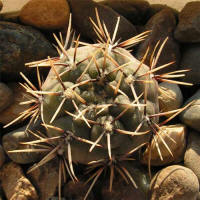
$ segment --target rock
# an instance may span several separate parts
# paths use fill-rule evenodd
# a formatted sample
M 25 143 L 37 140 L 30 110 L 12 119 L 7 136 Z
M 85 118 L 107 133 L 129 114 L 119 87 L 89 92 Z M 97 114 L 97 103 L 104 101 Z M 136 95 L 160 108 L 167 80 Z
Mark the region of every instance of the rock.
M 41 166 L 28 174 L 28 176 L 31 181 L 37 189 L 40 199 L 41 200 L 46 200 L 53 196 L 56 192 L 58 184 L 58 164 L 57 160 L 53 159 L 55 160 L 46 163 L 46 164 Z
M 198 1 L 193 1 L 195 2 L 190 2 L 186 4 L 182 10 L 179 15 L 179 22 L 174 33 L 176 39 L 180 42 L 189 42 L 187 43 L 196 42 L 200 42 L 200 19 L 199 21 L 200 15 L 200 2 Z
M 44 155 L 45 154 L 39 153 L 34 153 L 30 152 L 30 153 L 25 152 L 15 153 L 9 153 L 9 151 L 11 151 L 21 149 L 29 149 L 30 147 L 30 145 L 24 145 L 19 143 L 22 142 L 32 141 L 33 139 L 32 135 L 30 134 L 25 133 L 26 126 L 18 129 L 4 135 L 2 141 L 3 146 L 5 151 L 11 160 L 17 163 L 22 164 L 27 164 L 39 161 Z
M 143 0 L 132 1 L 132 0 L 105 0 L 99 3 L 102 5 L 108 6 L 111 8 L 121 15 L 123 16 L 135 25 L 139 25 L 143 24 L 146 18 L 147 13 L 150 7 L 148 2 Z
M 64 185 L 64 190 L 63 188 L 64 196 L 67 199 L 80 200 L 84 199 L 85 196 L 89 188 L 90 187 L 83 182 L 81 181 L 76 182 L 70 181 L 68 183 Z M 93 200 L 95 199 L 92 190 L 87 198 L 87 200 Z
M 196 200 L 197 197 L 199 192 L 199 183 L 197 178 L 195 174 L 189 169 L 185 167 L 178 165 L 173 165 L 163 169 L 155 175 L 151 182 L 150 189 L 150 200 Z
M 0 0 L 0 12 L 2 10 L 3 4 L 2 0 Z
M 42 0 L 44 1 L 38 0 L 30 0 L 22 9 L 19 17 L 21 22 L 25 24 L 30 25 L 37 28 L 47 30 L 52 30 L 66 28 L 69 20 L 69 15 L 70 13 L 69 6 L 66 0 Z
M 174 125 L 162 126 L 160 131 L 157 133 L 161 135 L 163 139 L 170 149 L 173 155 L 173 158 L 172 156 L 166 148 L 160 138 L 157 139 L 157 142 L 160 149 L 163 160 L 160 158 L 155 142 L 153 144 L 151 148 L 151 165 L 154 166 L 161 166 L 166 165 L 172 163 L 177 163 L 183 160 L 184 154 L 186 147 L 186 127 L 181 124 L 178 124 Z M 149 148 L 147 148 L 143 155 L 140 161 L 144 164 L 148 164 Z M 171 141 L 170 137 L 171 138 L 173 139 Z M 165 135 L 167 134 L 168 136 Z
M 173 36 L 173 32 L 175 28 L 176 24 L 176 20 L 172 10 L 170 9 L 163 9 L 152 17 L 149 20 L 145 26 L 145 30 L 151 30 L 151 33 L 149 33 L 149 37 L 143 42 L 139 45 L 139 48 L 137 53 L 137 57 L 140 61 L 142 59 L 146 52 L 148 47 L 149 47 L 149 52 L 145 60 L 145 64 L 150 65 L 151 56 L 158 41 L 160 41 L 160 43 L 159 48 L 164 41 L 168 36 L 168 39 L 162 51 L 157 63 L 156 67 L 160 66 L 167 63 L 174 61 L 175 63 L 163 69 L 156 72 L 158 74 L 169 72 L 176 70 L 176 69 L 179 64 L 180 56 L 180 52 L 178 43 L 174 40 Z
M 20 199 L 27 200 L 37 200 L 39 199 L 37 193 L 35 189 L 28 179 L 24 176 L 23 172 L 20 166 L 12 162 L 5 164 L 2 169 L 1 167 L 0 173 L 0 176 L 1 184 L 6 195 L 7 199 L 12 200 Z
M 12 100 L 13 102 L 12 104 L 1 112 L 0 113 L 0 123 L 5 124 L 7 124 L 18 117 L 19 117 L 20 113 L 28 109 L 30 106 L 26 104 L 24 105 L 22 105 L 19 103 L 29 100 L 25 94 L 25 90 L 17 83 L 12 83 L 8 85 L 11 89 L 14 95 Z M 20 120 L 15 123 L 17 123 L 21 122 Z
M 95 8 L 97 8 L 101 21 L 102 22 L 104 22 L 111 36 L 112 36 L 117 22 L 117 17 L 119 17 L 120 15 L 120 20 L 118 32 L 116 36 L 116 42 L 121 37 L 122 41 L 130 38 L 136 35 L 137 34 L 136 29 L 127 19 L 117 13 L 112 9 L 108 7 L 104 6 L 92 1 L 93 0 L 69 0 L 70 8 L 71 6 L 72 18 L 72 22 L 77 30 L 81 33 L 81 35 L 85 37 L 96 41 L 97 37 L 97 36 L 93 29 L 93 26 L 89 18 L 92 18 L 95 23 L 97 23 L 95 11 Z
M 200 83 L 200 66 L 199 68 L 200 58 L 199 54 L 200 48 L 200 44 L 188 44 L 183 48 L 181 61 L 180 62 L 180 70 L 189 69 L 190 69 L 190 71 L 186 73 L 186 76 L 182 78 L 182 81 L 191 83 L 196 84 Z
M 200 90 L 198 90 L 194 95 L 185 102 L 185 105 L 193 101 L 195 101 L 181 113 L 180 116 L 181 121 L 188 126 L 198 131 L 200 131 Z
M 0 169 L 2 167 L 5 161 L 5 154 L 3 149 L 1 145 L 0 146 Z
M 34 70 L 24 66 L 25 63 L 42 59 L 47 58 L 47 56 L 54 56 L 57 54 L 52 46 L 45 38 L 40 32 L 30 27 L 8 22 L 4 22 L 0 21 L 0 41 L 1 39 L 0 48 L 0 73 L 2 73 L 2 78 L 12 81 L 19 77 L 19 72 L 28 73 L 33 72 Z
M 6 84 L 2 83 L 0 83 L 0 112 L 9 106 L 13 101 L 13 95 L 12 91 Z
M 183 96 L 181 91 L 179 85 L 165 82 L 163 82 L 159 84 L 159 106 L 161 111 L 164 112 L 171 111 L 180 108 L 183 102 Z M 165 116 L 169 117 L 175 113 L 171 113 L 173 114 L 169 114 L 165 115 Z
M 198 132 L 191 131 L 189 134 L 188 143 L 186 151 L 184 157 L 184 165 L 190 169 L 195 173 L 198 178 L 199 182 L 200 180 L 200 171 L 199 167 L 200 161 L 200 136 Z

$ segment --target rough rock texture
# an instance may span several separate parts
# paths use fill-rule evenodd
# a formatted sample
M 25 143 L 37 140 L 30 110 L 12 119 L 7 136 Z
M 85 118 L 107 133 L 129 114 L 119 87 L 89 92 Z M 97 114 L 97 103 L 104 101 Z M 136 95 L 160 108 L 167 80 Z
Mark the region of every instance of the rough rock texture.
M 150 189 L 151 196 L 150 199 L 151 200 L 196 200 L 197 197 L 199 192 L 199 184 L 198 179 L 194 173 L 189 169 L 185 167 L 177 165 L 173 165 L 163 169 L 155 175 L 151 182 Z
M 13 101 L 13 93 L 11 89 L 4 83 L 0 83 L 0 112 L 9 106 Z
M 1 40 L 0 47 L 0 73 L 7 75 L 2 77 L 13 82 L 13 78 L 19 77 L 19 72 L 30 72 L 29 68 L 24 66 L 25 63 L 46 58 L 49 56 L 54 56 L 57 54 L 51 45 L 40 32 L 30 27 L 24 26 L 17 24 L 8 22 L 4 22 L 0 21 L 0 42 Z
M 126 19 L 122 16 L 121 16 L 112 9 L 108 7 L 101 5 L 97 4 L 97 3 L 90 0 L 69 0 L 70 8 L 71 6 L 72 17 L 72 21 L 75 27 L 81 34 L 82 35 L 93 40 L 96 40 L 97 38 L 96 34 L 93 29 L 93 26 L 89 18 L 90 16 L 93 20 L 93 21 L 97 22 L 96 19 L 95 8 L 97 8 L 100 18 L 105 24 L 112 37 L 114 30 L 117 21 L 117 17 L 120 16 L 120 22 L 118 32 L 116 38 L 116 40 L 120 38 L 122 39 L 122 41 L 134 36 L 137 32 L 136 33 L 136 28 Z
M 25 90 L 17 83 L 11 83 L 8 85 L 11 90 L 12 90 L 13 94 L 13 95 L 12 99 L 13 103 L 1 112 L 0 113 L 0 123 L 5 124 L 7 124 L 16 118 L 19 117 L 20 113 L 24 111 L 29 108 L 29 105 L 22 105 L 20 104 L 21 102 L 29 100 L 25 95 Z M 18 122 L 20 122 L 19 120 Z
M 173 125 L 163 126 L 161 129 L 159 134 L 160 134 L 170 149 L 173 155 L 173 158 L 172 156 L 163 143 L 159 137 L 157 140 L 163 159 L 162 161 L 160 157 L 156 146 L 154 142 L 151 148 L 151 165 L 154 166 L 160 166 L 172 163 L 177 163 L 183 160 L 184 154 L 186 147 L 186 128 L 184 125 L 180 124 L 175 124 L 177 125 Z M 147 164 L 148 164 L 148 160 L 149 150 L 148 148 L 144 153 L 141 162 Z M 173 139 L 174 141 L 170 140 Z M 165 135 L 167 134 L 168 136 Z M 170 137 L 171 139 L 168 138 Z
M 181 42 L 200 42 L 200 2 L 198 1 L 193 1 L 195 2 L 191 2 L 187 3 L 180 13 L 179 16 L 179 22 L 177 26 L 174 34 L 176 39 Z
M 110 7 L 118 13 L 123 16 L 130 21 L 135 25 L 139 25 L 143 24 L 146 18 L 146 16 L 149 10 L 150 6 L 148 2 L 143 0 L 138 0 L 134 1 L 130 0 L 105 0 L 99 3 Z
M 179 85 L 165 82 L 163 82 L 159 84 L 159 102 L 160 110 L 162 110 L 162 112 L 165 112 L 174 110 L 180 108 L 183 102 L 183 96 L 181 91 Z M 168 115 L 165 116 L 169 116 L 168 117 L 174 114 L 173 112 L 172 114 Z
M 5 153 L 1 145 L 0 146 L 0 168 L 1 168 L 5 161 Z
M 198 90 L 194 95 L 185 102 L 185 105 L 193 101 L 194 101 L 193 103 L 180 114 L 180 119 L 181 119 L 183 123 L 192 128 L 198 131 L 200 131 L 200 90 Z
M 184 165 L 190 169 L 195 173 L 199 180 L 200 182 L 200 167 L 199 169 L 200 161 L 200 133 L 198 132 L 191 131 L 189 134 L 187 149 L 184 156 Z
M 16 164 L 12 162 L 6 164 L 1 168 L 0 172 L 0 176 L 1 184 L 6 195 L 7 199 L 12 200 L 22 200 L 20 199 L 27 200 L 37 200 L 39 199 L 37 193 L 35 189 L 28 179 L 24 176 L 23 172 L 19 165 Z
M 180 69 L 182 70 L 186 69 L 190 69 L 190 71 L 186 73 L 186 76 L 182 78 L 182 81 L 191 83 L 196 84 L 200 83 L 200 66 L 199 68 L 200 58 L 199 53 L 200 49 L 200 45 L 199 43 L 197 44 L 190 44 L 184 46 L 182 53 L 182 55 L 180 63 Z
M 158 60 L 157 67 L 170 62 L 174 61 L 175 63 L 168 67 L 160 70 L 155 73 L 159 74 L 175 70 L 179 64 L 180 56 L 180 52 L 178 43 L 174 40 L 173 36 L 173 32 L 175 28 L 176 24 L 176 20 L 172 10 L 170 9 L 163 9 L 152 17 L 149 20 L 145 26 L 145 30 L 151 30 L 151 33 L 149 33 L 149 37 L 142 43 L 139 46 L 139 48 L 137 53 L 137 57 L 140 61 L 142 59 L 146 52 L 148 47 L 149 47 L 149 52 L 146 59 L 145 58 L 145 62 L 149 67 L 151 64 L 150 62 L 151 56 L 158 41 L 160 41 L 160 46 L 168 36 L 168 39 L 166 43 Z
M 47 163 L 36 169 L 28 174 L 28 178 L 29 177 L 31 181 L 37 189 L 38 193 L 40 197 L 40 200 L 46 200 L 53 196 L 56 192 L 58 184 L 58 164 L 57 160 L 53 160 L 53 161 Z
M 66 28 L 68 23 L 70 11 L 69 6 L 66 0 L 42 0 L 44 1 L 38 0 L 31 0 L 23 7 L 20 13 L 19 17 L 22 23 L 36 27 L 40 29 L 51 30 Z

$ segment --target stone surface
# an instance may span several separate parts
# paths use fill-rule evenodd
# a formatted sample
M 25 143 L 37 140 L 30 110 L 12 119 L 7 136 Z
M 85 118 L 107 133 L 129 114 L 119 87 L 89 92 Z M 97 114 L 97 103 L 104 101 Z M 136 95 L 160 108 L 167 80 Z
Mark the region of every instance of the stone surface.
M 41 200 L 46 200 L 53 196 L 56 192 L 58 184 L 58 161 L 57 163 L 55 159 L 54 160 L 47 163 L 46 164 L 41 166 L 28 174 L 28 178 L 29 177 L 31 181 L 37 189 L 40 199 Z
M 34 71 L 29 68 L 24 66 L 25 63 L 42 59 L 47 58 L 47 56 L 53 56 L 58 55 L 52 46 L 45 38 L 40 32 L 30 27 L 8 22 L 4 22 L 0 21 L 0 40 L 2 41 L 0 44 L 0 73 L 2 73 L 2 79 L 4 78 L 8 80 L 13 81 L 14 78 L 19 77 L 19 72 L 30 72 Z
M 182 10 L 179 15 L 179 22 L 177 26 L 174 34 L 176 39 L 181 42 L 200 42 L 200 2 L 198 1 L 193 1 L 195 2 L 190 2 L 186 4 Z
M 6 164 L 1 168 L 0 172 L 0 176 L 1 184 L 6 195 L 7 199 L 12 200 L 33 200 L 37 200 L 39 199 L 37 193 L 35 189 L 28 179 L 24 176 L 23 172 L 20 166 L 12 162 Z
M 7 86 L 13 91 L 13 95 L 14 95 L 12 100 L 13 102 L 12 104 L 1 112 L 0 113 L 0 123 L 5 124 L 3 125 L 7 124 L 16 118 L 19 117 L 20 113 L 28 109 L 29 107 L 29 105 L 20 105 L 21 102 L 29 100 L 25 95 L 25 90 L 17 83 L 11 83 Z M 17 123 L 21 122 L 20 121 L 16 122 Z
M 180 115 L 180 119 L 181 119 L 183 123 L 192 128 L 198 131 L 200 131 L 200 90 L 198 90 L 194 95 L 185 102 L 185 105 L 193 101 L 192 105 L 191 105 L 183 111 Z
M 180 124 L 175 124 L 177 125 L 170 125 L 161 127 L 161 129 L 159 132 L 163 139 L 170 149 L 173 155 L 173 158 L 172 156 L 166 148 L 160 138 L 157 139 L 157 142 L 160 149 L 163 159 L 162 161 L 160 157 L 156 146 L 154 142 L 151 148 L 151 165 L 154 166 L 159 166 L 166 165 L 172 163 L 177 163 L 183 160 L 184 154 L 186 147 L 186 128 L 184 125 Z M 147 147 L 147 150 L 145 151 L 141 160 L 142 163 L 147 164 L 148 164 L 149 149 Z M 165 135 L 167 134 L 168 136 Z
M 2 167 L 5 161 L 5 153 L 2 146 L 0 144 L 0 169 Z
M 130 0 L 105 0 L 99 3 L 110 7 L 118 13 L 123 16 L 130 21 L 135 25 L 140 25 L 144 23 L 145 19 L 150 7 L 148 2 L 143 0 L 138 0 L 134 1 Z
M 22 9 L 19 17 L 21 22 L 25 24 L 30 25 L 37 28 L 47 30 L 52 30 L 66 28 L 69 20 L 69 15 L 70 13 L 69 6 L 66 0 L 42 0 L 44 1 L 38 0 L 30 0 Z
M 117 21 L 117 17 L 120 16 L 120 20 L 119 27 L 116 38 L 117 41 L 121 37 L 122 41 L 128 39 L 133 36 L 137 34 L 136 29 L 127 19 L 122 16 L 121 16 L 112 9 L 110 8 L 96 3 L 91 0 L 69 0 L 69 4 L 71 8 L 72 16 L 72 21 L 75 27 L 81 34 L 83 36 L 96 41 L 97 37 L 96 34 L 93 29 L 93 26 L 89 18 L 90 16 L 96 24 L 97 20 L 96 19 L 95 8 L 97 8 L 101 21 L 102 22 L 104 22 L 111 36 L 113 35 L 114 29 Z
M 0 112 L 9 106 L 13 101 L 13 93 L 11 89 L 4 83 L 1 83 L 0 81 Z
M 179 85 L 165 82 L 163 82 L 159 84 L 159 104 L 161 112 L 165 112 L 174 110 L 180 108 L 183 102 L 183 96 L 181 91 Z M 166 115 L 168 117 L 174 114 L 173 112 L 172 114 Z
M 174 40 L 173 36 L 173 32 L 175 28 L 176 24 L 176 20 L 172 10 L 167 8 L 162 10 L 149 19 L 149 20 L 145 26 L 145 30 L 150 30 L 149 37 L 143 42 L 139 45 L 139 48 L 137 52 L 137 57 L 140 61 L 142 59 L 146 52 L 148 47 L 149 47 L 149 52 L 145 60 L 145 64 L 150 65 L 151 59 L 152 54 L 156 45 L 159 40 L 160 42 L 159 48 L 164 41 L 168 36 L 168 39 L 163 49 L 156 65 L 156 67 L 160 66 L 167 63 L 174 61 L 175 63 L 163 69 L 156 72 L 158 74 L 159 74 L 175 70 L 179 64 L 180 56 L 180 52 L 178 43 Z
M 185 167 L 178 165 L 173 165 L 163 169 L 155 175 L 151 182 L 150 189 L 151 196 L 150 199 L 151 200 L 196 200 L 197 197 L 199 192 L 199 183 L 197 178 L 195 174 L 189 169 Z
M 198 132 L 191 131 L 189 134 L 188 143 L 186 151 L 184 157 L 184 165 L 190 169 L 195 173 L 198 178 L 199 182 L 200 180 L 200 167 L 199 169 L 200 161 L 200 133 Z
M 24 145 L 19 143 L 22 142 L 32 141 L 33 139 L 31 136 L 31 134 L 26 134 L 25 131 L 26 127 L 23 127 L 18 129 L 4 135 L 2 141 L 3 147 L 5 151 L 11 160 L 17 163 L 22 164 L 27 164 L 39 161 L 44 155 L 41 153 L 34 153 L 30 152 L 30 153 L 25 152 L 15 153 L 9 153 L 9 151 L 11 151 L 21 149 L 30 149 L 30 145 Z
M 200 45 L 199 43 L 197 44 L 189 44 L 184 46 L 182 51 L 182 55 L 180 63 L 180 69 L 182 70 L 186 69 L 190 69 L 190 71 L 186 73 L 186 76 L 182 78 L 182 81 L 191 83 L 195 84 L 199 84 L 200 82 L 200 66 L 199 68 L 200 58 L 199 53 L 200 49 Z

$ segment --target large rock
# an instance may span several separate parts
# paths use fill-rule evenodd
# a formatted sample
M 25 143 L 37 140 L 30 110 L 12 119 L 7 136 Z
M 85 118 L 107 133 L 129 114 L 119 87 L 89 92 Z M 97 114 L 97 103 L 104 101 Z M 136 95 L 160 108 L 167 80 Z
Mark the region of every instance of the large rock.
M 22 9 L 19 17 L 22 23 L 36 27 L 40 29 L 49 30 L 53 30 L 57 29 L 66 28 L 67 24 L 68 24 L 69 16 L 70 13 L 69 6 L 66 0 L 30 0 Z
M 178 43 L 174 40 L 173 36 L 173 32 L 175 28 L 176 24 L 176 20 L 172 10 L 167 8 L 162 10 L 149 19 L 149 20 L 145 26 L 145 30 L 150 30 L 151 32 L 146 40 L 140 44 L 137 54 L 137 59 L 141 60 L 145 54 L 148 47 L 149 47 L 149 52 L 146 58 L 145 62 L 149 67 L 150 63 L 151 57 L 155 47 L 158 41 L 160 41 L 160 47 L 163 42 L 168 36 L 168 39 L 162 51 L 157 63 L 156 67 L 160 66 L 167 63 L 174 61 L 175 63 L 168 67 L 158 71 L 155 73 L 159 74 L 175 70 L 179 64 L 180 56 L 180 52 Z
M 199 192 L 199 184 L 198 179 L 194 173 L 189 169 L 185 167 L 178 165 L 173 165 L 163 169 L 155 175 L 151 182 L 150 189 L 150 200 L 196 200 L 197 197 Z
M 11 89 L 4 83 L 0 83 L 0 112 L 9 106 L 13 101 L 13 93 Z
M 200 45 L 199 43 L 197 44 L 191 44 L 185 45 L 185 46 L 182 51 L 182 57 L 180 63 L 180 69 L 182 70 L 186 69 L 190 69 L 190 71 L 186 73 L 186 76 L 182 78 L 182 81 L 191 83 L 196 84 L 200 83 L 200 66 L 199 68 L 200 58 L 199 53 L 200 49 Z
M 159 166 L 166 165 L 172 163 L 177 163 L 183 160 L 184 154 L 186 147 L 186 128 L 184 125 L 180 124 L 175 124 L 177 125 L 170 125 L 161 127 L 160 131 L 158 132 L 168 146 L 171 151 L 173 155 L 173 157 L 168 151 L 160 138 L 157 138 L 157 143 L 159 147 L 163 159 L 162 161 L 160 157 L 155 142 L 152 144 L 151 151 L 151 165 L 154 166 Z M 149 148 L 147 148 L 142 157 L 141 162 L 148 165 Z
M 37 193 L 35 189 L 28 179 L 24 176 L 23 172 L 20 166 L 12 162 L 10 162 L 3 166 L 0 171 L 0 176 L 1 184 L 6 195 L 7 199 L 12 200 L 23 200 L 37 200 L 39 199 Z
M 184 124 L 185 124 L 194 129 L 198 131 L 200 131 L 200 90 L 199 90 L 190 98 L 184 103 L 187 104 L 193 101 L 193 103 L 180 114 L 180 118 Z
M 46 58 L 49 56 L 54 56 L 57 54 L 52 46 L 45 38 L 40 32 L 30 27 L 8 22 L 0 22 L 0 42 L 1 40 L 0 47 L 0 72 L 7 76 L 2 76 L 2 79 L 11 80 L 19 76 L 19 72 L 31 72 L 30 68 L 24 66 L 25 63 Z
M 95 8 L 97 8 L 101 21 L 102 22 L 104 22 L 111 36 L 112 37 L 116 24 L 117 20 L 117 16 L 118 18 L 120 16 L 120 20 L 118 32 L 116 38 L 117 41 L 121 37 L 122 41 L 128 39 L 133 36 L 136 35 L 136 28 L 125 18 L 117 13 L 112 9 L 108 7 L 104 6 L 92 1 L 93 0 L 69 0 L 70 8 L 71 6 L 72 17 L 72 21 L 75 27 L 81 34 L 82 35 L 90 39 L 95 40 L 97 39 L 97 36 L 94 30 L 93 31 L 93 26 L 89 18 L 92 18 L 95 23 L 97 23 L 95 11 Z
M 200 133 L 198 132 L 191 131 L 189 134 L 187 149 L 184 156 L 184 165 L 190 169 L 195 173 L 198 178 L 199 182 L 200 180 L 200 167 L 199 169 L 200 163 Z
M 146 18 L 146 16 L 149 10 L 150 6 L 148 2 L 143 0 L 138 0 L 134 1 L 130 0 L 105 0 L 99 3 L 110 7 L 118 13 L 126 18 L 130 21 L 135 25 L 139 25 L 143 24 Z
M 179 16 L 179 22 L 177 26 L 174 34 L 176 39 L 181 42 L 200 42 L 200 19 L 199 21 L 200 15 L 200 2 L 198 1 L 193 1 L 195 2 L 191 2 L 187 3 L 180 13 Z

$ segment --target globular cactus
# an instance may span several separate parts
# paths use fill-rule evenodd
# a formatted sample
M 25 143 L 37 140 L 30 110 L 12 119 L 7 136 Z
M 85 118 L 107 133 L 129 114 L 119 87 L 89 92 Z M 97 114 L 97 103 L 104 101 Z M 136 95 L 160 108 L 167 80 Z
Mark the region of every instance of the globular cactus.
M 167 79 L 181 76 L 183 71 L 173 72 L 161 75 L 154 75 L 155 72 L 171 64 L 171 63 L 161 66 L 156 66 L 161 51 L 167 39 L 163 43 L 158 51 L 157 56 L 152 55 L 151 66 L 146 66 L 144 63 L 145 57 L 139 62 L 127 49 L 141 41 L 147 36 L 148 32 L 143 33 L 128 40 L 123 42 L 115 41 L 116 36 L 119 23 L 118 19 L 115 30 L 112 36 L 107 32 L 106 26 L 101 24 L 96 10 L 97 20 L 97 25 L 91 20 L 94 25 L 94 29 L 99 37 L 98 43 L 94 44 L 88 44 L 79 41 L 79 36 L 68 49 L 70 37 L 70 22 L 65 45 L 56 38 L 60 57 L 54 58 L 32 63 L 30 64 L 37 66 L 37 73 L 39 90 L 22 74 L 27 83 L 22 85 L 30 96 L 30 102 L 32 105 L 29 110 L 24 112 L 17 120 L 21 118 L 32 117 L 30 124 L 35 122 L 41 119 L 41 125 L 46 128 L 46 133 L 33 133 L 28 125 L 27 132 L 33 134 L 37 139 L 34 141 L 23 143 L 33 146 L 32 152 L 47 151 L 47 155 L 36 165 L 29 170 L 31 171 L 58 156 L 61 157 L 61 166 L 59 171 L 60 177 L 64 166 L 74 181 L 78 180 L 73 169 L 73 163 L 89 164 L 91 171 L 97 169 L 97 171 L 88 179 L 93 181 L 88 193 L 105 168 L 110 167 L 110 191 L 112 188 L 115 168 L 122 176 L 128 178 L 136 188 L 137 186 L 128 170 L 123 166 L 123 162 L 130 160 L 130 156 L 140 148 L 150 149 L 152 144 L 157 142 L 157 138 L 162 139 L 159 133 L 160 125 L 163 125 L 183 110 L 184 108 L 173 111 L 171 117 L 163 122 L 159 124 L 159 117 L 166 114 L 159 111 L 158 98 L 158 90 L 159 92 L 158 80 L 170 82 L 181 83 Z M 39 67 L 50 65 L 50 71 L 44 83 L 41 82 L 39 71 Z M 30 149 L 15 150 L 11 152 L 30 152 Z M 163 141 L 169 153 L 173 155 L 167 144 Z M 158 151 L 162 160 L 162 154 L 157 146 Z M 151 157 L 149 153 L 149 172 Z M 61 178 L 59 178 L 59 185 L 61 188 Z

